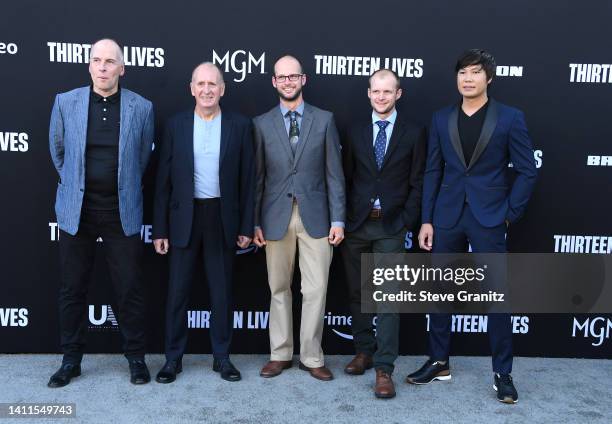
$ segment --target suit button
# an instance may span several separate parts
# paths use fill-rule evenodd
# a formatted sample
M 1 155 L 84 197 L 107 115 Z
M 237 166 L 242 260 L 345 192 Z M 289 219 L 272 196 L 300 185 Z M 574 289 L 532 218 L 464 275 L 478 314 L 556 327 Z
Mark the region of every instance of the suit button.
M 80 192 L 83 192 L 85 190 L 82 188 L 81 187 Z
M 287 197 L 292 197 L 292 194 L 291 193 L 287 193 Z
M 297 170 L 294 169 L 293 172 L 293 174 L 297 174 Z

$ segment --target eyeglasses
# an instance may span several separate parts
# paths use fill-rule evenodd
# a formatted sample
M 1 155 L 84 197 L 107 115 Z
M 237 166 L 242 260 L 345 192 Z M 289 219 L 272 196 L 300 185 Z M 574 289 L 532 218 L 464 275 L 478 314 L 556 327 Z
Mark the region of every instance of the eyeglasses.
M 286 76 L 284 75 L 274 76 L 275 80 L 278 82 L 282 83 L 288 80 L 292 82 L 294 82 L 301 78 L 304 74 L 292 74 Z

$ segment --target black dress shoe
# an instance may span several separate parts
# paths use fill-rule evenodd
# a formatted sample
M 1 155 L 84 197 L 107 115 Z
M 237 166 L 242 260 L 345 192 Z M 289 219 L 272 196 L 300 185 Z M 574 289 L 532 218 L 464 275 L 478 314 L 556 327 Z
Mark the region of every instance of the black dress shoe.
M 159 383 L 166 384 L 175 381 L 177 374 L 182 372 L 182 361 L 178 360 L 171 360 L 167 361 L 158 373 L 155 380 Z
M 130 382 L 133 384 L 144 384 L 149 383 L 151 379 L 149 371 L 144 359 L 132 359 L 128 360 L 129 364 L 130 374 Z
M 494 384 L 493 388 L 497 393 L 497 399 L 501 402 L 511 404 L 518 403 L 518 394 L 516 389 L 513 383 L 513 380 L 510 374 L 501 374 L 495 373 L 494 378 Z
M 441 362 L 428 359 L 426 363 L 417 371 L 407 376 L 406 380 L 408 383 L 420 385 L 429 383 L 436 380 L 446 381 L 451 379 L 451 375 L 449 367 L 449 363 L 448 359 L 443 365 Z
M 241 375 L 240 373 L 231 362 L 229 359 L 214 359 L 213 364 L 213 371 L 220 373 L 222 379 L 229 381 L 237 381 L 241 380 Z
M 58 371 L 52 375 L 47 385 L 51 388 L 56 388 L 65 386 L 69 384 L 71 380 L 71 378 L 76 377 L 81 375 L 81 368 L 80 363 L 62 363 L 62 364 Z

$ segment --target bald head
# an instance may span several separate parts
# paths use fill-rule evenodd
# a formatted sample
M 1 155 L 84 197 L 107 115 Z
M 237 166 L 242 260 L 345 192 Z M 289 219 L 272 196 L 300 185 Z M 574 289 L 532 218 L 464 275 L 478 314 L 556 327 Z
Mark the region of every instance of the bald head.
M 105 97 L 111 95 L 117 91 L 119 86 L 119 78 L 124 75 L 125 69 L 122 51 L 118 44 L 114 40 L 108 39 L 103 39 L 94 43 L 90 51 L 89 70 L 92 79 L 93 91 Z
M 196 113 L 202 118 L 207 120 L 211 119 L 219 113 L 220 109 L 219 101 L 224 94 L 225 86 L 222 73 L 218 66 L 210 62 L 203 62 L 196 67 L 192 73 L 192 79 L 190 85 L 191 93 L 195 100 L 196 104 Z
M 193 71 L 191 79 L 192 83 L 195 82 L 199 73 L 204 70 L 212 70 L 216 72 L 217 76 L 217 83 L 220 85 L 224 85 L 224 81 L 223 74 L 220 68 L 215 64 L 209 61 L 200 63 Z
M 399 83 L 399 77 L 393 71 L 386 69 L 380 69 L 372 74 L 369 80 L 368 96 L 373 109 L 380 119 L 385 120 L 394 112 L 397 100 L 399 100 L 402 94 L 402 90 Z
M 106 38 L 107 39 L 101 39 L 92 44 L 90 52 L 90 59 L 96 56 L 99 51 L 111 52 L 114 56 L 119 64 L 123 65 L 124 63 L 123 51 L 119 45 L 115 40 Z
M 280 58 L 275 62 L 274 69 L 274 75 L 303 74 L 303 69 L 301 64 L 299 60 L 293 56 L 289 55 L 285 55 Z
M 383 68 L 376 71 L 370 76 L 369 81 L 370 89 L 374 79 L 394 79 L 395 88 L 398 89 L 400 88 L 400 79 L 398 75 L 392 70 Z

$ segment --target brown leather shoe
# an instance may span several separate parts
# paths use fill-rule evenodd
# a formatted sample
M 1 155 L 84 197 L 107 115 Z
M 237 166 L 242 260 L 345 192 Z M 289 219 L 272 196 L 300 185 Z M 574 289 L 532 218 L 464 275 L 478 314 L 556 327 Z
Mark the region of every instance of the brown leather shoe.
M 377 398 L 393 398 L 396 394 L 393 381 L 390 374 L 382 370 L 376 370 L 376 382 L 374 390 L 374 393 Z
M 274 361 L 272 360 L 267 363 L 263 367 L 260 372 L 260 376 L 265 378 L 269 378 L 277 376 L 281 374 L 284 369 L 292 368 L 292 361 Z
M 352 375 L 363 375 L 367 369 L 372 368 L 373 364 L 372 356 L 364 353 L 357 353 L 356 355 L 349 363 L 344 369 L 345 373 Z
M 309 372 L 311 376 L 317 379 L 324 381 L 328 381 L 333 379 L 333 375 L 328 368 L 324 366 L 320 367 L 312 368 L 306 366 L 300 362 L 299 365 L 299 369 Z

